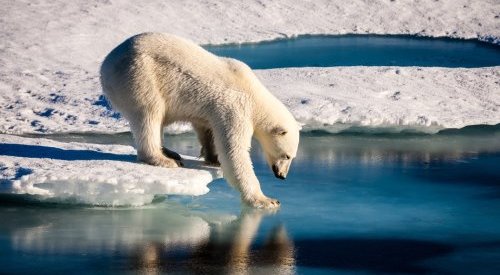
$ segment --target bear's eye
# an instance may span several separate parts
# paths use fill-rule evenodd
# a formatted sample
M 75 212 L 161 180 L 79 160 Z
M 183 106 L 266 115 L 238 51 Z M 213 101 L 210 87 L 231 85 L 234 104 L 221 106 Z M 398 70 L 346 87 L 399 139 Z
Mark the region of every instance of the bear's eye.
M 284 157 L 286 160 L 290 160 L 291 158 L 289 155 L 285 154 Z
M 287 132 L 284 128 L 277 126 L 279 127 L 276 127 L 271 130 L 271 134 L 277 136 L 282 136 L 288 133 Z

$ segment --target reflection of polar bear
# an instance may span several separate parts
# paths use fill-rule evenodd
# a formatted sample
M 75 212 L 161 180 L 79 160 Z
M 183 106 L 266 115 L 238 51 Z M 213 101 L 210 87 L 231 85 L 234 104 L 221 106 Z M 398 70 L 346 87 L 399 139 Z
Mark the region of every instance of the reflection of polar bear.
M 147 33 L 135 36 L 127 40 L 112 51 L 103 62 L 101 69 L 101 81 L 105 93 L 112 103 L 129 121 L 137 147 L 139 160 L 152 165 L 167 167 L 177 167 L 181 164 L 178 155 L 168 150 L 162 150 L 163 128 L 170 123 L 177 121 L 187 121 L 192 123 L 202 146 L 202 152 L 207 162 L 216 164 L 220 161 L 225 179 L 239 190 L 243 201 L 255 207 L 278 207 L 279 201 L 264 196 L 253 170 L 249 152 L 253 134 L 263 147 L 268 162 L 277 178 L 284 179 L 287 174 L 291 161 L 295 157 L 299 140 L 299 127 L 293 117 L 282 103 L 273 96 L 260 82 L 247 65 L 234 59 L 217 57 L 191 42 L 175 36 L 164 34 Z

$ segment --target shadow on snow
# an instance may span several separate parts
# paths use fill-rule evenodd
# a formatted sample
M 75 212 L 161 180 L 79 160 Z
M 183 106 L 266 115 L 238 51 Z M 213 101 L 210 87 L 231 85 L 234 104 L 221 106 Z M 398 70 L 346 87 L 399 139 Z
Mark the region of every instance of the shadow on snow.
M 52 147 L 36 145 L 14 144 L 4 143 L 0 145 L 0 155 L 17 157 L 34 158 L 46 158 L 64 160 L 105 160 L 118 161 L 135 162 L 137 156 L 129 154 L 127 155 L 100 152 L 91 150 L 85 150 L 63 149 Z

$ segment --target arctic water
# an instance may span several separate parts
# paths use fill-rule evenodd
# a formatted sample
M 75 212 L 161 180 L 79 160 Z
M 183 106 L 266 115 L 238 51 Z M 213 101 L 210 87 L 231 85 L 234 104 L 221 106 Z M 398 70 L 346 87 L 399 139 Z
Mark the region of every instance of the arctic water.
M 220 45 L 206 45 L 206 49 L 218 55 L 235 58 L 244 61 L 253 69 L 264 69 L 290 67 L 319 67 L 342 66 L 410 66 L 433 67 L 464 67 L 468 68 L 494 66 L 500 66 L 500 46 L 476 40 L 465 40 L 445 38 L 430 38 L 411 36 L 389 35 L 346 35 L 338 36 L 311 35 L 294 38 L 255 43 Z
M 258 145 L 254 144 L 252 154 L 255 170 L 267 195 L 278 198 L 282 202 L 281 210 L 274 212 L 241 208 L 239 195 L 221 179 L 209 184 L 211 191 L 206 195 L 198 197 L 171 196 L 158 198 L 150 205 L 138 208 L 129 207 L 115 208 L 36 203 L 14 197 L 2 197 L 0 212 L 0 273 L 158 273 L 207 273 L 320 274 L 427 273 L 488 274 L 500 269 L 500 131 L 496 126 L 485 131 L 478 129 L 429 135 L 376 135 L 308 133 L 302 135 L 298 154 L 285 181 L 276 179 L 266 165 Z M 50 137 L 56 140 L 130 144 L 131 135 L 63 134 Z M 193 134 L 166 137 L 167 147 L 188 155 L 198 155 L 199 146 Z

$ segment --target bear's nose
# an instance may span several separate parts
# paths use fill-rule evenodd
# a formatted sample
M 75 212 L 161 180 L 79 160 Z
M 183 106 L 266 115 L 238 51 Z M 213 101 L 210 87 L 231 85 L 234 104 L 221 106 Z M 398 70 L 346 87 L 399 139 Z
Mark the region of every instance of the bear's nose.
M 276 165 L 272 165 L 272 169 L 275 176 L 276 177 L 283 180 L 286 179 L 286 178 L 284 174 L 285 173 L 280 172 L 278 166 Z
M 274 176 L 275 176 L 279 179 L 285 180 L 285 176 L 280 171 L 280 170 L 276 164 L 272 164 L 274 165 L 271 167 L 273 170 Z

